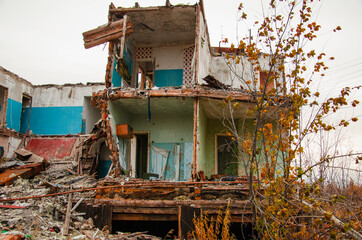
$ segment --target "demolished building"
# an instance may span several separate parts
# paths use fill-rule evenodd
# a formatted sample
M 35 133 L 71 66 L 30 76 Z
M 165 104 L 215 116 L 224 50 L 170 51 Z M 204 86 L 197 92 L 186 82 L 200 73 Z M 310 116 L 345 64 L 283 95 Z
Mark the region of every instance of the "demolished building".
M 223 174 L 242 175 L 241 168 L 228 162 L 231 157 L 221 153 L 221 145 L 232 142 L 231 137 L 226 134 L 227 127 L 220 120 L 231 117 L 230 112 L 225 111 L 223 103 L 229 95 L 241 104 L 240 110 L 232 114 L 234 119 L 243 121 L 245 126 L 253 124 L 253 116 L 247 116 L 246 112 L 253 103 L 254 97 L 252 93 L 261 87 L 266 77 L 263 70 L 267 71 L 269 67 L 269 59 L 261 55 L 259 59 L 263 68 L 255 77 L 250 63 L 239 53 L 244 63 L 237 66 L 234 73 L 229 67 L 224 55 L 219 53 L 228 48 L 211 48 L 202 2 L 195 5 L 185 5 L 153 7 L 117 8 L 111 5 L 109 11 L 109 23 L 96 29 L 83 33 L 86 48 L 92 47 L 91 42 L 98 44 L 109 42 L 109 54 L 105 80 L 106 90 L 93 95 L 93 101 L 102 111 L 110 135 L 108 141 L 114 153 L 113 164 L 131 176 L 143 178 L 150 173 L 155 174 L 165 180 L 187 180 L 194 177 L 198 171 L 203 171 L 207 175 Z M 267 86 L 281 92 L 280 84 L 271 81 Z M 230 52 L 236 56 L 238 48 Z M 119 27 L 111 28 L 116 22 Z
M 0 96 L 2 127 L 2 139 L 6 156 L 10 158 L 25 137 L 25 150 L 54 162 L 76 162 L 67 170 L 76 175 L 88 174 L 103 178 L 96 187 L 86 191 L 94 191 L 94 195 L 83 200 L 78 210 L 93 218 L 96 226 L 101 229 L 106 226 L 112 231 L 147 231 L 156 234 L 159 228 L 176 229 L 175 235 L 182 240 L 192 228 L 194 214 L 199 215 L 206 212 L 211 216 L 217 216 L 220 207 L 230 206 L 231 222 L 248 224 L 253 221 L 248 195 L 249 185 L 239 159 L 244 156 L 237 148 L 234 136 L 227 130 L 230 118 L 242 135 L 246 135 L 253 125 L 255 117 L 247 114 L 248 109 L 254 106 L 256 94 L 265 85 L 267 90 L 275 89 L 278 94 L 283 94 L 283 78 L 265 84 L 269 67 L 269 58 L 261 53 L 258 59 L 262 70 L 255 75 L 252 66 L 242 48 L 211 47 L 202 0 L 194 5 L 171 5 L 167 0 L 165 6 L 151 7 L 141 7 L 137 4 L 132 8 L 109 6 L 108 24 L 83 33 L 85 49 L 107 43 L 109 53 L 104 84 L 35 86 L 2 68 Z M 239 106 L 237 111 L 232 111 L 224 106 L 228 99 L 233 99 Z M 241 63 L 231 67 L 225 54 L 239 58 Z M 9 82 L 20 84 L 15 96 Z M 82 199 L 72 199 L 74 205 Z
M 76 136 L 80 134 L 87 134 L 91 132 L 95 123 L 99 120 L 100 112 L 97 108 L 93 107 L 90 102 L 92 93 L 104 89 L 104 83 L 73 84 L 57 85 L 34 85 L 13 73 L 1 67 L 0 68 L 0 104 L 1 108 L 0 115 L 1 122 L 0 129 L 0 145 L 3 149 L 3 156 L 10 158 L 21 142 L 24 136 L 50 136 L 54 137 L 69 136 Z
M 107 24 L 83 33 L 85 49 L 108 42 L 109 53 L 105 79 L 106 89 L 93 95 L 92 102 L 102 111 L 102 127 L 107 134 L 107 144 L 111 153 L 112 164 L 109 174 L 146 179 L 141 183 L 123 183 L 125 188 L 102 191 L 96 203 L 113 206 L 112 220 L 123 221 L 120 226 L 128 221 L 173 221 L 179 223 L 178 230 L 179 238 L 185 237 L 185 218 L 192 218 L 196 208 L 214 216 L 220 206 L 226 206 L 228 202 L 226 196 L 232 199 L 231 222 L 250 222 L 250 207 L 248 201 L 248 183 L 245 178 L 240 159 L 243 155 L 237 148 L 234 136 L 228 132 L 228 124 L 234 123 L 241 136 L 245 136 L 254 124 L 255 117 L 247 114 L 248 109 L 253 107 L 258 93 L 266 85 L 266 91 L 275 90 L 277 96 L 282 95 L 285 87 L 283 78 L 268 81 L 269 57 L 259 53 L 258 60 L 261 68 L 256 75 L 247 55 L 242 48 L 231 48 L 211 47 L 202 0 L 194 5 L 171 5 L 167 0 L 165 6 L 151 7 L 141 7 L 136 3 L 134 8 L 123 8 L 110 5 Z M 232 111 L 224 106 L 230 97 L 239 105 L 238 111 Z M 228 62 L 228 58 L 239 58 L 240 64 L 231 66 Z M 193 209 L 187 216 L 187 208 Z M 233 180 L 224 183 L 219 180 Z M 206 179 L 216 179 L 213 183 Z

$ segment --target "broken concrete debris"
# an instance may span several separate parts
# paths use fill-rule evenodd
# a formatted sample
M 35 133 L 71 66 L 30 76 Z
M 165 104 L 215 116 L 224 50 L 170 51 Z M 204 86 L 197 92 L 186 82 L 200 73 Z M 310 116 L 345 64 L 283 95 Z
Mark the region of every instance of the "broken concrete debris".
M 68 195 L 64 194 L 60 194 L 52 197 L 30 198 L 32 196 L 42 196 L 48 194 L 52 191 L 49 184 L 42 184 L 49 182 L 58 186 L 57 192 L 61 192 L 69 189 L 72 185 L 74 189 L 79 189 L 86 187 L 94 186 L 95 179 L 91 176 L 83 177 L 81 182 L 71 183 L 77 176 L 68 175 L 59 180 L 53 178 L 44 172 L 36 176 L 32 179 L 25 179 L 19 178 L 10 185 L 0 188 L 0 199 L 1 203 L 5 202 L 9 205 L 0 205 L 0 226 L 1 232 L 0 239 L 70 239 L 62 235 L 67 235 L 72 239 L 160 239 L 143 233 L 126 234 L 128 233 L 111 234 L 109 230 L 102 231 L 94 227 L 94 223 L 92 218 L 85 218 L 85 214 L 76 211 L 81 199 L 88 201 L 94 197 L 95 191 L 73 193 L 73 201 L 69 201 Z M 65 223 L 67 215 L 69 220 L 68 234 L 62 234 L 66 226 Z M 28 196 L 28 199 L 22 200 L 12 200 L 23 196 Z M 74 205 L 74 211 L 68 207 Z M 79 202 L 77 207 L 75 200 Z

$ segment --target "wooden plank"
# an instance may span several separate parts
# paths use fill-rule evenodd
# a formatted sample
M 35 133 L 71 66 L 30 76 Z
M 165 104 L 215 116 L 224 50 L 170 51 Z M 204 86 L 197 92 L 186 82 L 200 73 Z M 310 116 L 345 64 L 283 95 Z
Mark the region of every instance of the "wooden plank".
M 144 8 L 121 8 L 111 9 L 110 8 L 109 13 L 122 13 L 133 12 L 150 11 L 155 11 L 159 10 L 159 7 L 146 7 Z
M 178 206 L 178 238 L 181 239 L 182 239 L 182 235 L 181 220 L 181 206 Z
M 193 128 L 193 151 L 192 174 L 192 178 L 195 179 L 196 177 L 197 165 L 196 167 L 197 161 L 197 131 L 198 114 L 197 116 L 198 110 L 198 99 L 196 96 L 194 99 L 194 110 L 193 119 L 194 123 Z
M 43 164 L 41 163 L 34 163 L 25 165 L 21 166 L 18 166 L 12 169 L 6 169 L 5 171 L 0 174 L 0 187 L 1 185 L 5 185 L 7 186 L 12 184 L 19 176 L 25 179 L 25 178 L 29 178 L 34 176 L 40 172 L 43 168 Z
M 104 226 L 108 226 L 109 231 L 112 232 L 112 220 L 113 212 L 113 208 L 112 206 L 104 205 L 103 216 L 103 224 L 101 225 L 103 225 L 102 229 Z
M 124 21 L 123 22 L 122 34 L 121 39 L 120 57 L 122 60 L 123 58 L 124 52 L 125 38 L 126 34 L 126 30 L 127 26 L 126 27 L 127 19 L 127 15 L 124 15 L 123 18 Z
M 229 202 L 226 200 L 187 200 L 183 201 L 165 200 L 134 200 L 112 199 L 95 199 L 94 202 L 96 204 L 106 204 L 111 205 L 115 207 L 154 207 L 158 208 L 167 207 L 176 207 L 180 205 L 199 205 L 203 207 L 217 208 L 220 206 L 225 206 L 230 204 L 230 207 L 242 208 L 250 205 L 250 201 L 246 200 L 233 200 Z
M 156 208 L 144 207 L 140 208 L 130 207 L 114 207 L 113 210 L 114 213 L 134 213 L 153 214 L 177 214 L 177 209 L 176 207 L 170 208 Z
M 181 239 L 187 239 L 188 233 L 191 233 L 194 229 L 194 227 L 193 220 L 195 216 L 197 217 L 201 215 L 201 209 L 196 207 L 190 206 L 181 206 Z
M 113 31 L 117 32 L 122 31 L 124 22 L 123 19 L 117 21 L 111 22 L 107 24 L 102 25 L 96 28 L 82 33 L 84 39 L 100 33 L 103 33 L 108 31 L 110 33 Z M 127 27 L 132 27 L 132 24 L 129 20 L 127 23 Z
M 87 43 L 101 39 L 107 37 L 107 36 L 119 33 L 123 34 L 123 30 L 122 28 L 120 29 L 111 29 L 100 32 L 95 33 L 83 39 L 85 43 Z M 130 31 L 133 31 L 132 25 L 128 26 L 127 25 L 126 31 L 127 35 L 128 33 L 129 35 Z
M 78 201 L 75 205 L 71 210 L 71 212 L 72 212 L 77 209 L 77 208 L 81 203 L 84 199 L 84 197 L 82 197 L 82 198 L 78 200 Z
M 158 90 L 147 90 L 150 97 L 189 97 L 206 97 L 214 99 L 224 99 L 228 96 L 229 92 L 227 91 L 221 92 L 223 91 L 214 91 L 203 89 L 193 90 L 195 89 L 177 89 L 167 90 L 162 89 Z M 122 98 L 144 98 L 143 94 L 141 95 L 138 90 L 124 90 L 120 91 L 117 91 L 109 96 L 111 100 L 116 100 Z M 255 102 L 253 96 L 245 93 L 237 92 L 233 92 L 232 97 L 236 100 L 247 102 Z
M 69 193 L 68 198 L 67 210 L 66 212 L 65 221 L 62 233 L 63 236 L 67 236 L 69 232 L 69 228 L 71 219 L 71 215 L 72 201 L 72 193 Z
M 112 220 L 127 221 L 176 221 L 178 220 L 178 216 L 176 215 L 167 215 L 147 214 L 120 214 L 114 213 L 112 217 Z
M 24 169 L 7 169 L 2 173 L 0 175 L 0 186 L 3 185 L 9 186 L 10 185 L 20 176 L 20 177 L 25 178 L 31 177 L 31 168 L 26 168 Z
M 106 42 L 111 40 L 120 38 L 123 34 L 123 32 L 117 32 L 119 33 L 115 33 L 102 38 L 100 38 L 90 42 L 85 42 L 84 45 L 86 49 L 93 47 Z M 133 32 L 133 29 L 129 29 L 126 31 L 126 35 L 127 35 Z

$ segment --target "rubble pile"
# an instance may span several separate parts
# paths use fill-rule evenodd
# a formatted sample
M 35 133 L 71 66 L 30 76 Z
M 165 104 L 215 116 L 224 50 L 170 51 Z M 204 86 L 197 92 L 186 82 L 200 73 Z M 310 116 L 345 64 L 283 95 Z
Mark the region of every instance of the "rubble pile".
M 68 194 L 61 194 L 64 192 L 71 192 L 74 190 L 95 187 L 99 182 L 92 176 L 87 175 L 81 176 L 71 174 L 64 169 L 60 169 L 56 172 L 49 169 L 31 179 L 27 179 L 17 178 L 11 185 L 0 187 L 0 239 L 160 239 L 149 235 L 144 232 L 138 233 L 125 233 L 111 234 L 108 229 L 99 229 L 95 228 L 92 218 L 86 219 L 84 217 L 85 213 L 79 213 L 75 211 L 77 207 L 74 201 L 78 202 L 79 199 L 86 200 L 95 196 L 95 191 L 82 191 L 73 193 L 73 203 L 70 207 L 74 208 L 69 217 L 71 218 L 68 235 L 63 234 L 67 215 L 67 206 L 69 201 Z M 13 238 L 3 238 L 3 236 L 13 236 Z M 55 196 L 48 196 L 53 194 Z

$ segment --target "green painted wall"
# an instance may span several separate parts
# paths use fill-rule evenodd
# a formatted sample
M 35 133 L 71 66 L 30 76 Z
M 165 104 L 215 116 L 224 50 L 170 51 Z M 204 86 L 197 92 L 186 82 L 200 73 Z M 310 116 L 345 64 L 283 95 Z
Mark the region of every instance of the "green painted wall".
M 132 115 L 130 123 L 135 132 L 140 131 L 151 131 L 150 139 L 151 137 L 151 143 L 166 143 L 189 142 L 193 141 L 193 115 L 159 115 L 153 114 L 149 124 L 146 116 L 142 115 Z
M 119 150 L 119 154 L 120 162 L 121 166 L 125 169 L 129 169 L 130 162 L 129 158 L 130 152 L 129 153 L 130 144 L 130 140 L 128 139 L 122 139 L 117 137 L 116 132 L 116 124 L 130 124 L 131 119 L 130 116 L 129 112 L 125 109 L 116 104 L 115 102 L 109 101 L 109 110 L 111 114 L 111 121 L 112 133 L 116 140 Z
M 109 101 L 109 110 L 112 116 L 115 123 L 116 124 L 130 124 L 131 119 L 129 111 L 127 109 L 123 108 L 115 102 L 111 101 Z
M 135 133 L 140 132 L 150 132 L 150 144 L 163 144 L 186 143 L 188 147 L 193 141 L 193 113 L 192 109 L 193 101 L 185 102 L 181 100 L 170 99 L 166 100 L 151 100 L 151 121 L 148 123 L 147 111 L 147 107 L 144 105 L 148 103 L 143 99 L 142 99 L 131 102 L 127 101 L 123 101 L 123 105 L 116 101 L 110 101 L 109 105 L 109 109 L 112 116 L 111 121 L 115 136 L 116 124 L 129 124 Z M 120 153 L 120 160 L 121 164 L 125 169 L 129 169 L 130 140 L 116 137 Z M 189 156 L 191 150 L 188 148 L 181 151 L 189 151 L 188 153 L 184 152 L 184 156 Z M 188 157 L 186 162 L 190 162 L 190 157 Z M 162 113 L 157 113 L 161 111 Z
M 225 134 L 226 133 L 226 129 L 225 127 L 219 119 L 208 119 L 207 121 L 207 125 L 206 146 L 206 160 L 205 165 L 204 163 L 205 168 L 204 170 L 206 175 L 210 176 L 211 174 L 215 174 L 215 136 L 217 133 L 221 133 Z
M 200 136 L 199 141 L 200 143 L 199 148 L 203 148 L 205 150 L 199 149 L 199 170 L 203 170 L 207 176 L 217 173 L 215 171 L 215 140 L 216 134 L 225 134 L 227 129 L 223 124 L 220 119 L 209 119 L 203 114 L 201 112 L 202 107 L 200 107 L 200 117 L 199 121 L 207 127 L 200 127 Z M 237 119 L 236 122 L 239 130 L 239 134 L 242 136 L 248 133 L 252 129 L 253 125 L 253 119 Z M 241 170 L 241 162 L 239 167 Z

